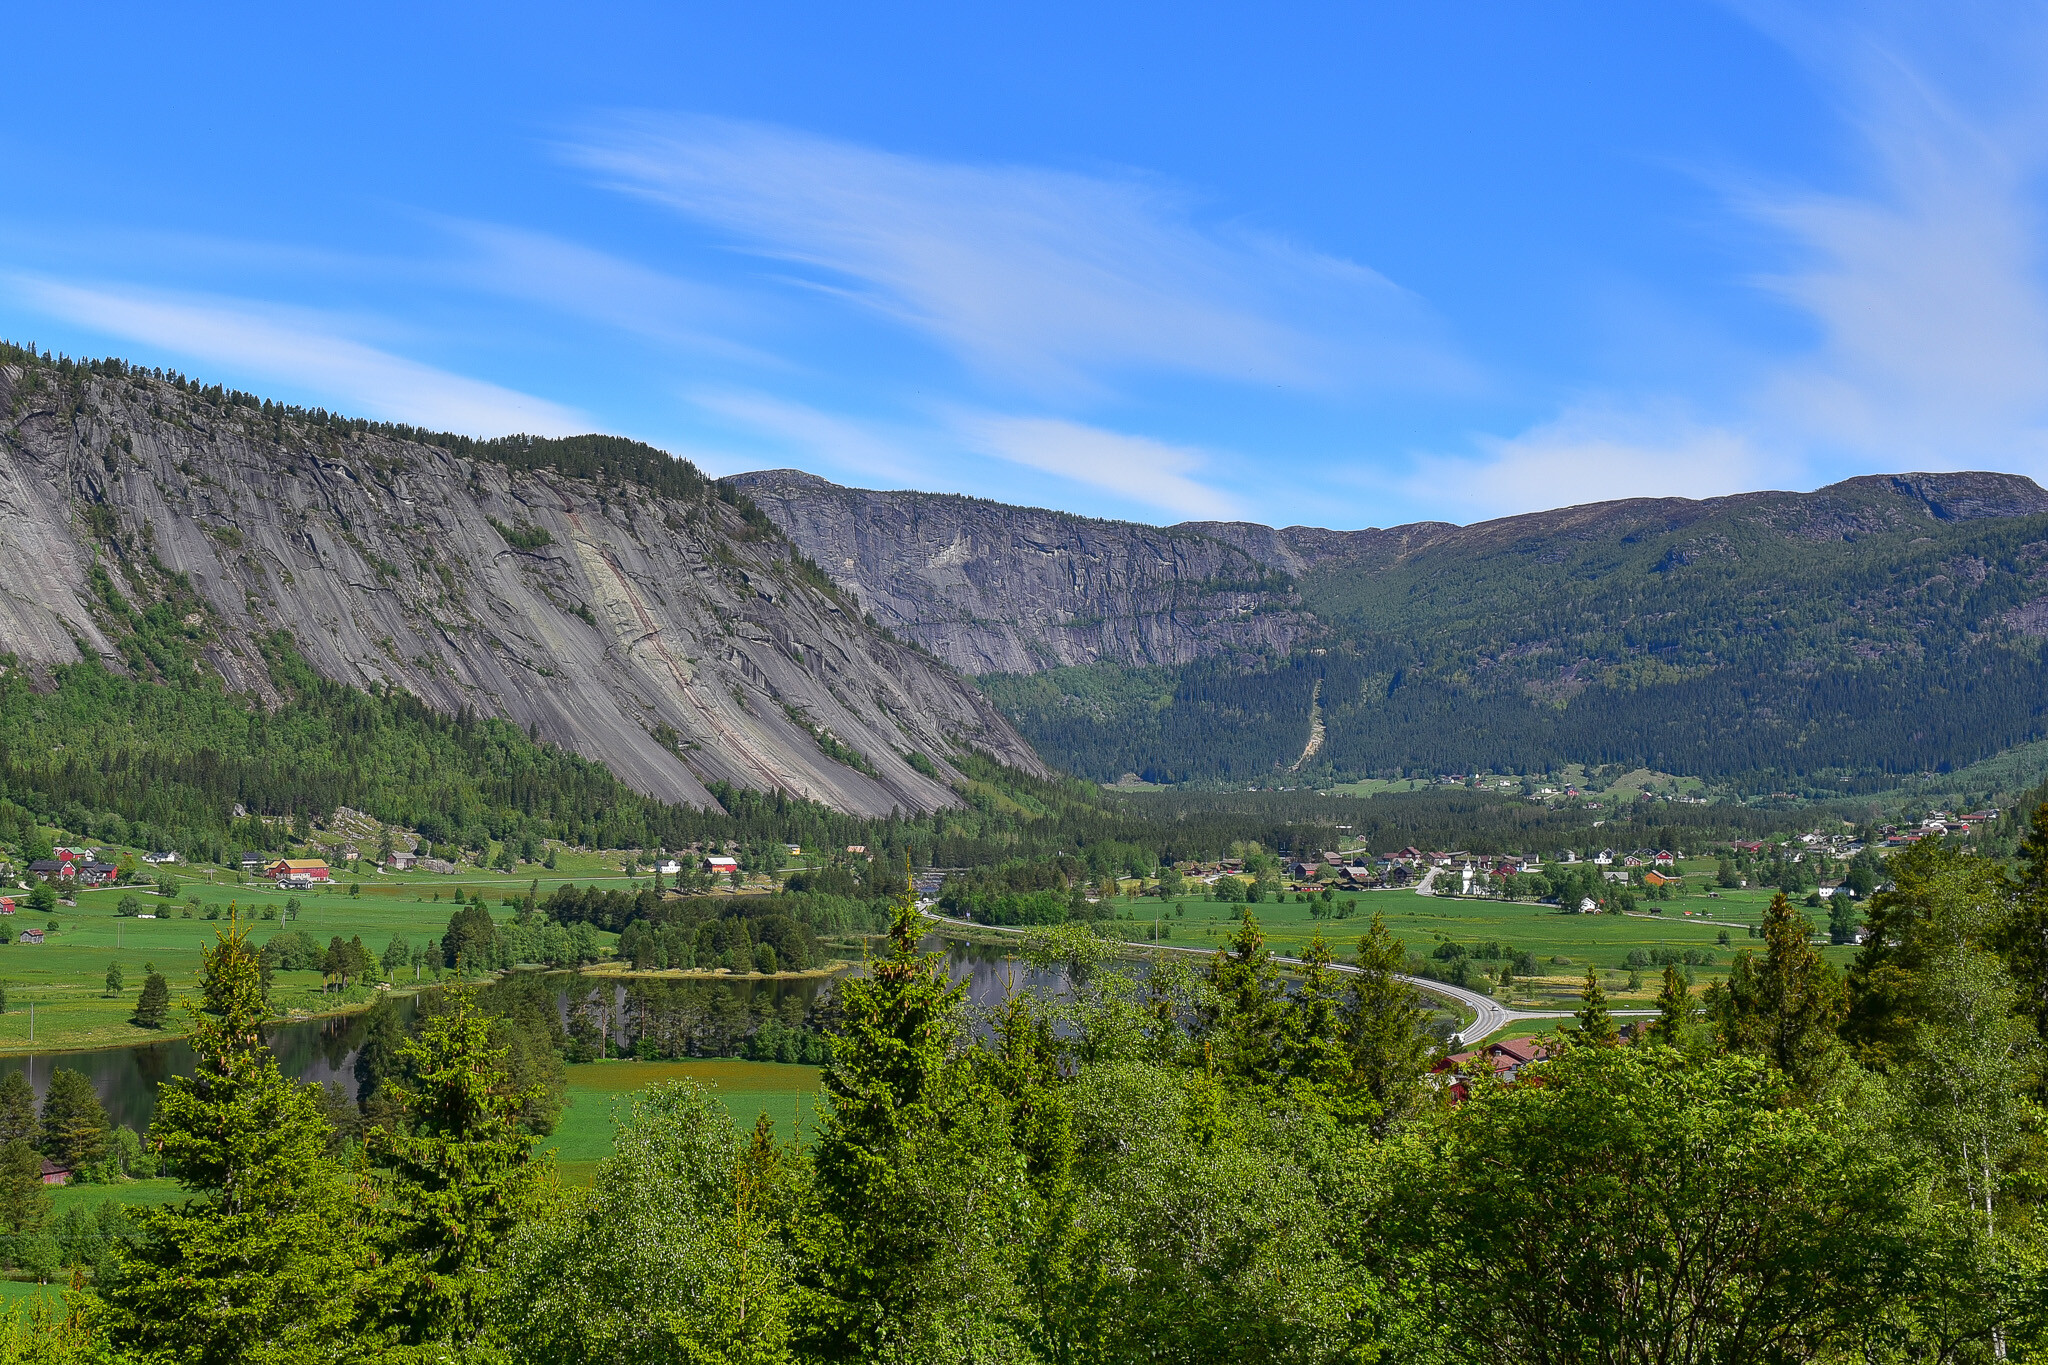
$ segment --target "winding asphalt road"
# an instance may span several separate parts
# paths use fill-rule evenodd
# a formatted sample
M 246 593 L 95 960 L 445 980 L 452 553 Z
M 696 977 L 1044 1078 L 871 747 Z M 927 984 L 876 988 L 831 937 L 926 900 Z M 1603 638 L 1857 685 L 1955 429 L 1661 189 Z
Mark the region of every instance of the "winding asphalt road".
M 1528 1020 L 1573 1018 L 1573 1011 L 1529 1011 L 1508 1009 L 1486 995 L 1431 979 L 1403 975 L 1397 978 L 1424 992 L 1446 1000 L 1474 1014 L 1474 1019 L 1451 1036 L 1456 1042 L 1477 1043 L 1513 1023 Z M 1166 944 L 1131 945 L 1208 957 L 1217 949 Z M 926 901 L 918 906 L 925 918 L 939 924 L 960 928 L 965 922 L 935 913 Z M 974 924 L 977 929 L 1016 936 L 1027 934 L 1029 930 Z M 1331 968 L 1339 973 L 1356 974 L 1359 968 L 1334 961 Z M 1650 1010 L 1615 1010 L 1615 1016 L 1652 1015 L 1657 1012 Z M 1299 966 L 1302 960 L 1274 954 L 1274 962 Z

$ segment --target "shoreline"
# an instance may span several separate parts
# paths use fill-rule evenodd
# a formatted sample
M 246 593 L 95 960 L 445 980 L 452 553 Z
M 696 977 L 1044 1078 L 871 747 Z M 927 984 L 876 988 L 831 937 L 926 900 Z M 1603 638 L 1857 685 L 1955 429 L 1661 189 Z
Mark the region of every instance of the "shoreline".
M 766 974 L 757 972 L 736 972 L 722 968 L 707 969 L 681 968 L 638 970 L 620 959 L 611 959 L 573 970 L 579 975 L 598 976 L 642 980 L 684 980 L 764 983 L 782 980 L 805 980 L 834 977 L 860 965 L 856 959 L 835 959 L 828 963 L 801 971 Z
M 842 959 L 800 972 L 736 974 L 725 969 L 674 969 L 640 972 L 615 959 L 578 968 L 517 967 L 489 978 L 467 982 L 441 981 L 395 984 L 364 1001 L 311 1012 L 294 1011 L 277 1015 L 266 1023 L 296 1025 L 343 1018 L 370 1011 L 381 999 L 416 996 L 427 991 L 466 985 L 487 985 L 505 980 L 524 971 L 621 980 L 683 980 L 761 983 L 829 979 L 861 965 L 856 960 Z M 57 1056 L 146 1047 L 189 1039 L 189 1027 L 151 1031 L 145 1036 L 116 1040 L 0 1043 L 0 1057 Z

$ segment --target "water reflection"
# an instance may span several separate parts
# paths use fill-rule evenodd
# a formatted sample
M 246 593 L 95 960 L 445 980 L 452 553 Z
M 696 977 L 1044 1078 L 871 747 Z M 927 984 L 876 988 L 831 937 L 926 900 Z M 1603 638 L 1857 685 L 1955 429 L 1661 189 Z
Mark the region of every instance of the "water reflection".
M 113 1122 L 146 1131 L 154 1111 L 158 1085 L 172 1076 L 192 1074 L 195 1057 L 188 1041 L 177 1040 L 86 1050 L 0 1056 L 0 1076 L 10 1071 L 26 1072 L 40 1098 L 57 1066 L 79 1071 L 91 1080 Z M 284 1075 L 321 1084 L 337 1083 L 352 1097 L 357 1091 L 354 1062 L 367 1033 L 367 1013 L 280 1023 L 266 1032 Z M 1013 988 L 1051 995 L 1064 994 L 1070 987 L 1064 970 L 1035 971 L 1004 946 L 953 942 L 931 934 L 921 947 L 945 953 L 945 970 L 952 980 L 967 982 L 969 998 L 978 1006 L 996 1005 Z M 779 1009 L 793 996 L 806 1010 L 830 981 L 826 977 L 696 980 L 691 983 L 730 992 L 741 1007 Z M 586 1000 L 609 987 L 614 1019 L 624 1019 L 632 980 L 580 977 L 573 973 L 547 973 L 565 1020 L 572 1000 Z M 418 1012 L 417 997 L 401 996 L 393 1001 L 408 1023 Z M 1131 963 L 1125 969 L 1142 976 L 1143 964 Z
M 950 980 L 966 983 L 969 1003 L 984 1009 L 997 1005 L 1014 990 L 1051 997 L 1065 996 L 1073 987 L 1065 968 L 1037 969 L 1030 967 L 1011 945 L 954 941 L 936 933 L 927 935 L 919 944 L 923 951 L 945 953 L 944 969 Z M 1119 964 L 1119 970 L 1135 978 L 1143 979 L 1150 965 L 1134 959 Z
M 47 1088 L 52 1073 L 60 1067 L 82 1072 L 91 1080 L 112 1122 L 145 1131 L 154 1112 L 158 1085 L 174 1075 L 191 1075 L 196 1057 L 189 1042 L 181 1038 L 154 1043 L 87 1050 L 0 1056 L 0 1074 L 26 1072 L 39 1098 Z M 352 1095 L 356 1092 L 353 1061 L 366 1032 L 366 1014 L 361 1014 L 279 1023 L 265 1032 L 285 1075 L 317 1083 L 339 1082 Z M 405 1020 L 417 1012 L 417 1000 L 408 996 L 395 1001 Z

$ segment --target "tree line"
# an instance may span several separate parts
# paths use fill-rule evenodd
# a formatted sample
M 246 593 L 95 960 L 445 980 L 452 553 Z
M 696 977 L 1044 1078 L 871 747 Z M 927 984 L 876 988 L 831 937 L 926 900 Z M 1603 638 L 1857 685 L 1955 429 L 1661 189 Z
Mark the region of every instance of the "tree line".
M 1667 967 L 1657 1018 L 1624 1043 L 1593 972 L 1557 1053 L 1506 1082 L 1483 1052 L 1437 1061 L 1400 942 L 1376 918 L 1340 975 L 1333 947 L 1314 940 L 1293 983 L 1282 980 L 1253 914 L 1206 964 L 1165 961 L 1138 977 L 1074 926 L 1043 932 L 1025 949 L 1034 966 L 1064 969 L 1070 990 L 972 1009 L 937 957 L 917 951 L 923 925 L 907 892 L 893 905 L 887 948 L 814 1018 L 829 1039 L 824 1108 L 798 1139 L 737 1125 L 712 1093 L 681 1083 L 644 1093 L 588 1190 L 563 1191 L 532 1154 L 535 1086 L 474 996 L 459 991 L 409 1033 L 392 1026 L 354 1157 L 334 1156 L 335 1128 L 315 1090 L 284 1082 L 260 1040 L 264 1012 L 256 953 L 232 930 L 206 955 L 198 1075 L 166 1084 L 153 1134 L 167 1168 L 199 1193 L 191 1204 L 136 1213 L 139 1241 L 116 1248 L 55 1342 L 132 1359 L 1177 1361 L 1772 1362 L 1796 1359 L 2023 1360 L 2048 1344 L 2038 1129 L 2048 992 L 2048 814 L 2040 813 L 2016 875 L 1955 850 L 1924 844 L 1895 858 L 1893 886 L 1872 898 L 1873 938 L 1841 974 L 1811 947 L 1811 926 L 1782 894 L 1727 979 L 1696 998 L 1677 964 Z M 606 1047 L 619 1038 L 612 990 L 596 992 Z M 649 998 L 647 1018 L 670 1020 L 687 1004 Z

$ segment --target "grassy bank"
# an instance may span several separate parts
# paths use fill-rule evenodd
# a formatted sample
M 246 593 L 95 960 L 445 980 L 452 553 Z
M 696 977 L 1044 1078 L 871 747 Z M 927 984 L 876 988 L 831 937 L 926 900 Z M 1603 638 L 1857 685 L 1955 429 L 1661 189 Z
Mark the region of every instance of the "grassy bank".
M 615 858 L 581 855 L 561 858 L 554 871 L 531 866 L 513 874 L 474 870 L 455 875 L 412 873 L 347 876 L 330 888 L 289 892 L 221 870 L 176 869 L 177 891 L 170 897 L 131 888 L 85 889 L 47 918 L 22 912 L 0 920 L 0 986 L 7 996 L 0 1017 L 0 1053 L 76 1049 L 143 1043 L 180 1035 L 185 1023 L 181 1001 L 196 990 L 200 954 L 232 916 L 242 919 L 259 945 L 281 931 L 301 930 L 320 942 L 358 937 L 379 958 L 394 935 L 414 946 L 438 944 L 455 909 L 456 893 L 484 897 L 499 921 L 511 915 L 502 898 L 523 897 L 536 881 L 543 900 L 555 887 L 570 883 L 626 889 L 646 881 L 626 876 Z M 300 1017 L 343 1009 L 347 1004 L 336 992 L 324 992 L 318 972 L 278 972 L 272 997 L 280 1013 Z M 174 1004 L 168 1029 L 149 1032 L 129 1022 L 144 976 L 152 964 L 169 978 Z M 400 988 L 432 982 L 433 971 L 408 966 L 395 973 Z M 123 917 L 115 909 L 131 895 L 152 918 Z M 20 944 L 20 932 L 30 926 L 46 930 L 42 945 Z M 118 994 L 107 990 L 109 964 L 118 964 L 124 984 Z M 710 980 L 733 974 L 708 970 L 693 974 Z M 600 932 L 600 942 L 610 946 L 617 936 Z M 284 918 L 293 899 L 299 906 L 291 919 Z
M 799 1120 L 807 1138 L 816 1131 L 818 1089 L 822 1075 L 821 1068 L 730 1059 L 691 1059 L 674 1061 L 605 1061 L 572 1066 L 568 1075 L 568 1104 L 554 1133 L 538 1149 L 555 1155 L 566 1185 L 588 1185 L 599 1162 L 611 1153 L 617 1126 L 630 1115 L 634 1094 L 663 1081 L 691 1079 L 710 1087 L 743 1129 L 750 1129 L 764 1111 L 775 1121 L 779 1135 L 786 1139 L 796 1131 Z
M 1698 987 L 1726 977 L 1736 952 L 1762 946 L 1748 935 L 1749 926 L 1760 924 L 1774 892 L 1767 888 L 1731 889 L 1709 888 L 1715 864 L 1703 861 L 1685 867 L 1693 888 L 1665 901 L 1641 900 L 1639 915 L 1561 914 L 1554 905 L 1481 898 L 1419 895 L 1411 888 L 1339 893 L 1331 907 L 1299 903 L 1293 895 L 1252 905 L 1273 951 L 1294 956 L 1319 928 L 1340 956 L 1348 956 L 1376 912 L 1412 953 L 1429 956 L 1446 940 L 1474 947 L 1491 942 L 1535 955 L 1537 970 L 1498 999 L 1516 1008 L 1573 1008 L 1588 966 L 1598 967 L 1615 1004 L 1629 1007 L 1654 1000 L 1661 967 L 1642 967 L 1638 989 L 1627 988 L 1631 951 L 1698 950 L 1712 953 L 1716 961 L 1690 967 Z M 1161 899 L 1148 895 L 1118 903 L 1119 919 L 1103 929 L 1143 941 L 1156 919 L 1172 946 L 1220 949 L 1237 930 L 1236 905 L 1191 895 Z M 1855 950 L 1843 947 L 1824 950 L 1837 967 L 1847 965 Z M 1820 930 L 1825 928 L 1826 910 L 1801 907 Z
M 554 1133 L 536 1146 L 536 1154 L 553 1155 L 565 1186 L 588 1186 L 599 1163 L 612 1152 L 617 1126 L 629 1116 L 635 1094 L 662 1081 L 691 1079 L 711 1087 L 741 1127 L 749 1130 L 764 1111 L 774 1120 L 780 1137 L 789 1138 L 800 1120 L 806 1137 L 816 1132 L 820 1068 L 719 1058 L 664 1062 L 612 1061 L 576 1065 L 568 1073 L 568 1104 Z M 109 1200 L 133 1207 L 165 1203 L 186 1197 L 187 1191 L 173 1179 L 151 1179 L 120 1184 L 67 1186 L 52 1191 L 52 1217 L 60 1219 L 71 1206 L 91 1208 Z M 69 1279 L 47 1285 L 0 1278 L 0 1312 L 43 1298 L 56 1305 Z

